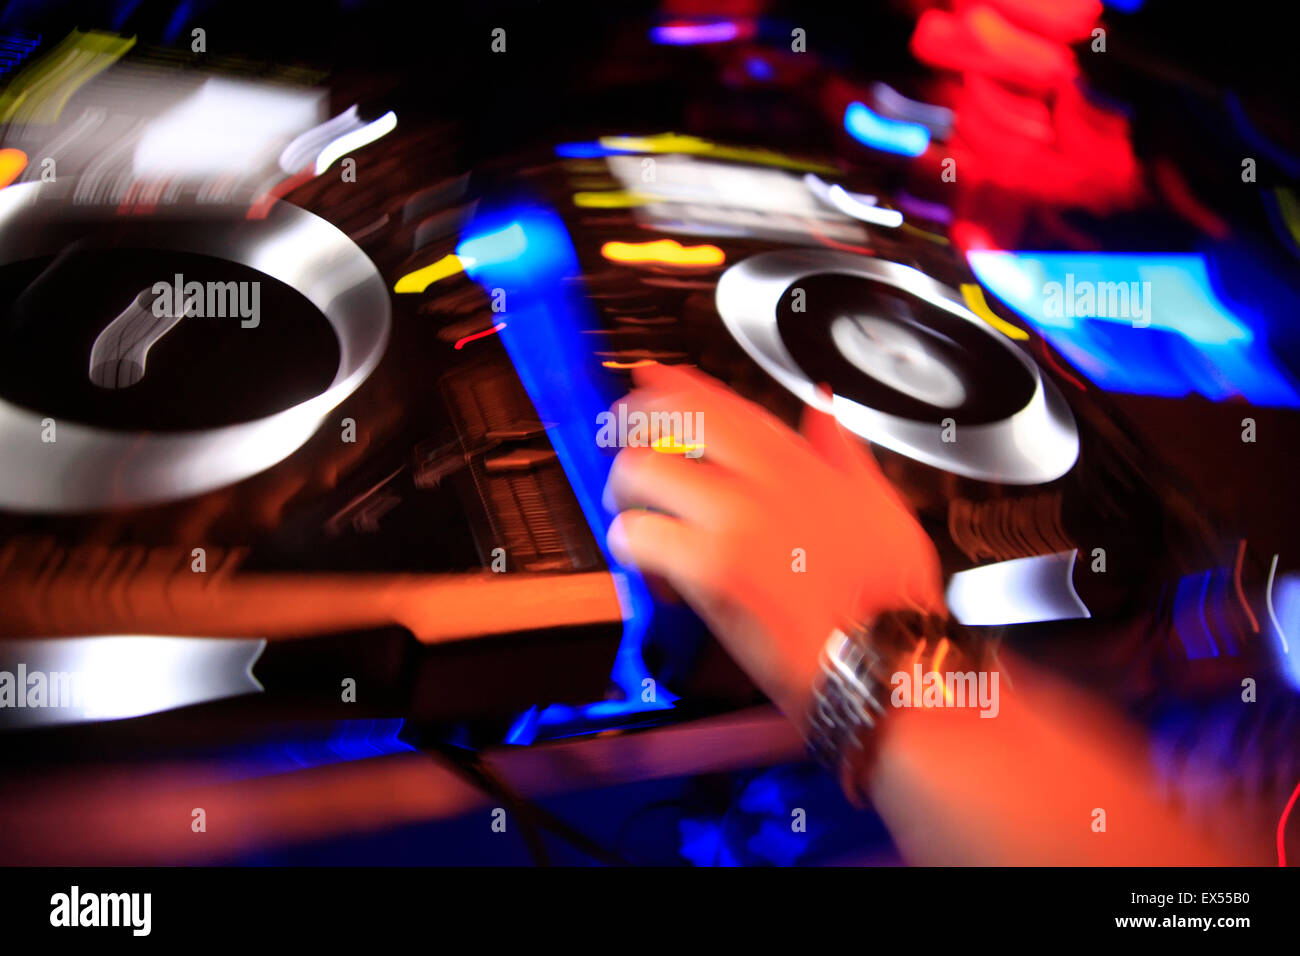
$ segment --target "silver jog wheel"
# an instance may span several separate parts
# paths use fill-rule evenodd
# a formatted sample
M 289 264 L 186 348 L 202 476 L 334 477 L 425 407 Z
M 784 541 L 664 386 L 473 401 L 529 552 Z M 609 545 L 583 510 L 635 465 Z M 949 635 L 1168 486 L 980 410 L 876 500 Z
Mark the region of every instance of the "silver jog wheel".
M 352 240 L 327 221 L 284 201 L 275 202 L 264 219 L 231 218 L 190 206 L 133 221 L 41 198 L 42 183 L 14 185 L 0 192 L 0 265 L 57 253 L 72 243 L 126 225 L 166 248 L 237 262 L 279 281 L 303 295 L 330 323 L 339 347 L 338 367 L 328 387 L 314 397 L 264 417 L 208 429 L 172 432 L 111 430 L 59 418 L 53 442 L 42 441 L 44 414 L 0 399 L 0 508 L 21 512 L 71 513 L 162 503 L 207 492 L 248 478 L 282 461 L 308 440 L 332 410 L 362 384 L 382 359 L 391 330 L 391 303 L 385 283 L 372 262 Z
M 715 305 L 728 330 L 754 361 L 800 400 L 833 413 L 845 427 L 865 439 L 928 465 L 965 477 L 1016 485 L 1042 484 L 1066 475 L 1075 464 L 1079 451 L 1078 428 L 1067 403 L 1053 383 L 1045 379 L 1036 363 L 968 309 L 955 292 L 917 269 L 899 263 L 843 252 L 800 249 L 757 254 L 732 266 L 719 278 Z M 1013 407 L 964 422 L 958 404 L 963 391 L 956 374 L 936 369 L 934 356 L 918 354 L 919 344 L 913 332 L 867 336 L 853 345 L 859 353 L 874 341 L 884 350 L 894 344 L 897 355 L 848 356 L 857 368 L 892 370 L 877 385 L 913 403 L 906 414 L 892 413 L 837 392 L 828 403 L 818 392 L 817 384 L 791 352 L 782 333 L 781 306 L 792 286 L 826 276 L 845 276 L 918 300 L 971 340 L 1024 377 L 1025 388 Z M 938 390 L 928 408 L 914 400 L 927 381 Z M 836 347 L 843 349 L 852 332 L 839 323 Z M 943 420 L 950 416 L 956 424 L 946 442 Z M 798 321 L 819 322 L 811 307 Z M 864 328 L 870 330 L 879 317 L 871 317 Z M 863 328 L 860 317 L 847 317 Z

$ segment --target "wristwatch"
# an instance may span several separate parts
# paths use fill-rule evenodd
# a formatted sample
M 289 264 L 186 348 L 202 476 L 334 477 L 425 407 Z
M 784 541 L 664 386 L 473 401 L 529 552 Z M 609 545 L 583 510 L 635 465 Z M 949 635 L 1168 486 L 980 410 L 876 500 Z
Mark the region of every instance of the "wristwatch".
M 816 679 L 805 725 L 805 738 L 810 754 L 829 769 L 836 777 L 848 798 L 859 807 L 868 803 L 863 788 L 875 758 L 879 732 L 889 713 L 892 677 L 910 657 L 917 660 L 926 647 L 937 647 L 945 638 L 961 659 L 971 659 L 969 634 L 945 616 L 914 611 L 892 611 L 878 616 L 869 624 L 857 624 L 833 630 L 821 651 L 819 675 Z

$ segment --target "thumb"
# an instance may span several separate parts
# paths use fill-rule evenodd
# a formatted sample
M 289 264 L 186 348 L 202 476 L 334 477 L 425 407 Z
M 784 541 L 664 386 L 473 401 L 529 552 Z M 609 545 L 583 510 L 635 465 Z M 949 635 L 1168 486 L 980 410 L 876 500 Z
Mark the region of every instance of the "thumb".
M 827 385 L 818 385 L 818 403 L 805 405 L 800 424 L 800 432 L 818 454 L 836 468 L 850 475 L 882 477 L 874 457 L 866 446 L 847 431 L 838 421 L 831 411 L 833 394 Z

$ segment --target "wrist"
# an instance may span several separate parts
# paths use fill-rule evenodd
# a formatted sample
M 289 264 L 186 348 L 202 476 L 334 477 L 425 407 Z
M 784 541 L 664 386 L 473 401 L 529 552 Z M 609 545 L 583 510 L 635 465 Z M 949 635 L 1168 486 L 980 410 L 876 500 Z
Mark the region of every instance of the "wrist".
M 901 672 L 911 681 L 916 671 L 938 670 L 941 664 L 962 671 L 983 657 L 964 629 L 955 626 L 946 614 L 911 609 L 887 611 L 875 615 L 870 621 L 832 630 L 821 650 L 818 669 L 809 690 L 805 718 L 800 727 L 812 755 L 832 771 L 852 801 L 863 804 L 882 735 L 894 713 L 892 691 Z

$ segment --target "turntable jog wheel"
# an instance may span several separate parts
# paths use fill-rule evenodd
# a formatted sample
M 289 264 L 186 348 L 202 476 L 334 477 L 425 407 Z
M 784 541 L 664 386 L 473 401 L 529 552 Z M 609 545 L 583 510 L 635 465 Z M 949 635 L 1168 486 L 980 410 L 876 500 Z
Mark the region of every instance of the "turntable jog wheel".
M 956 293 L 922 272 L 902 264 L 847 253 L 791 249 L 760 254 L 737 263 L 724 273 L 716 287 L 716 307 L 728 330 L 751 357 L 775 379 L 804 402 L 833 412 L 845 427 L 872 442 L 929 465 L 969 478 L 1021 485 L 1045 483 L 1068 473 L 1079 455 L 1078 431 L 1066 400 L 1029 357 L 966 308 Z M 826 382 L 835 394 L 830 404 L 817 393 L 816 383 Z
M 70 247 L 151 250 L 220 260 L 283 284 L 286 295 L 300 295 L 327 323 L 337 341 L 337 367 L 324 390 L 309 389 L 305 400 L 210 427 L 171 430 L 127 425 L 119 428 L 40 411 L 41 403 L 16 404 L 0 397 L 0 508 L 23 512 L 75 512 L 159 503 L 203 493 L 247 478 L 278 463 L 299 448 L 322 425 L 326 415 L 360 386 L 381 361 L 390 334 L 391 314 L 389 294 L 375 266 L 347 236 L 325 220 L 281 200 L 263 220 L 234 218 L 198 209 L 167 210 L 149 217 L 116 217 L 40 198 L 40 183 L 14 185 L 0 193 L 0 269 L 21 268 L 21 262 L 56 256 Z M 54 442 L 42 442 L 43 418 L 54 417 L 57 428 Z M 60 316 L 42 316 L 42 322 L 60 322 Z M 319 384 L 329 377 L 326 365 Z

